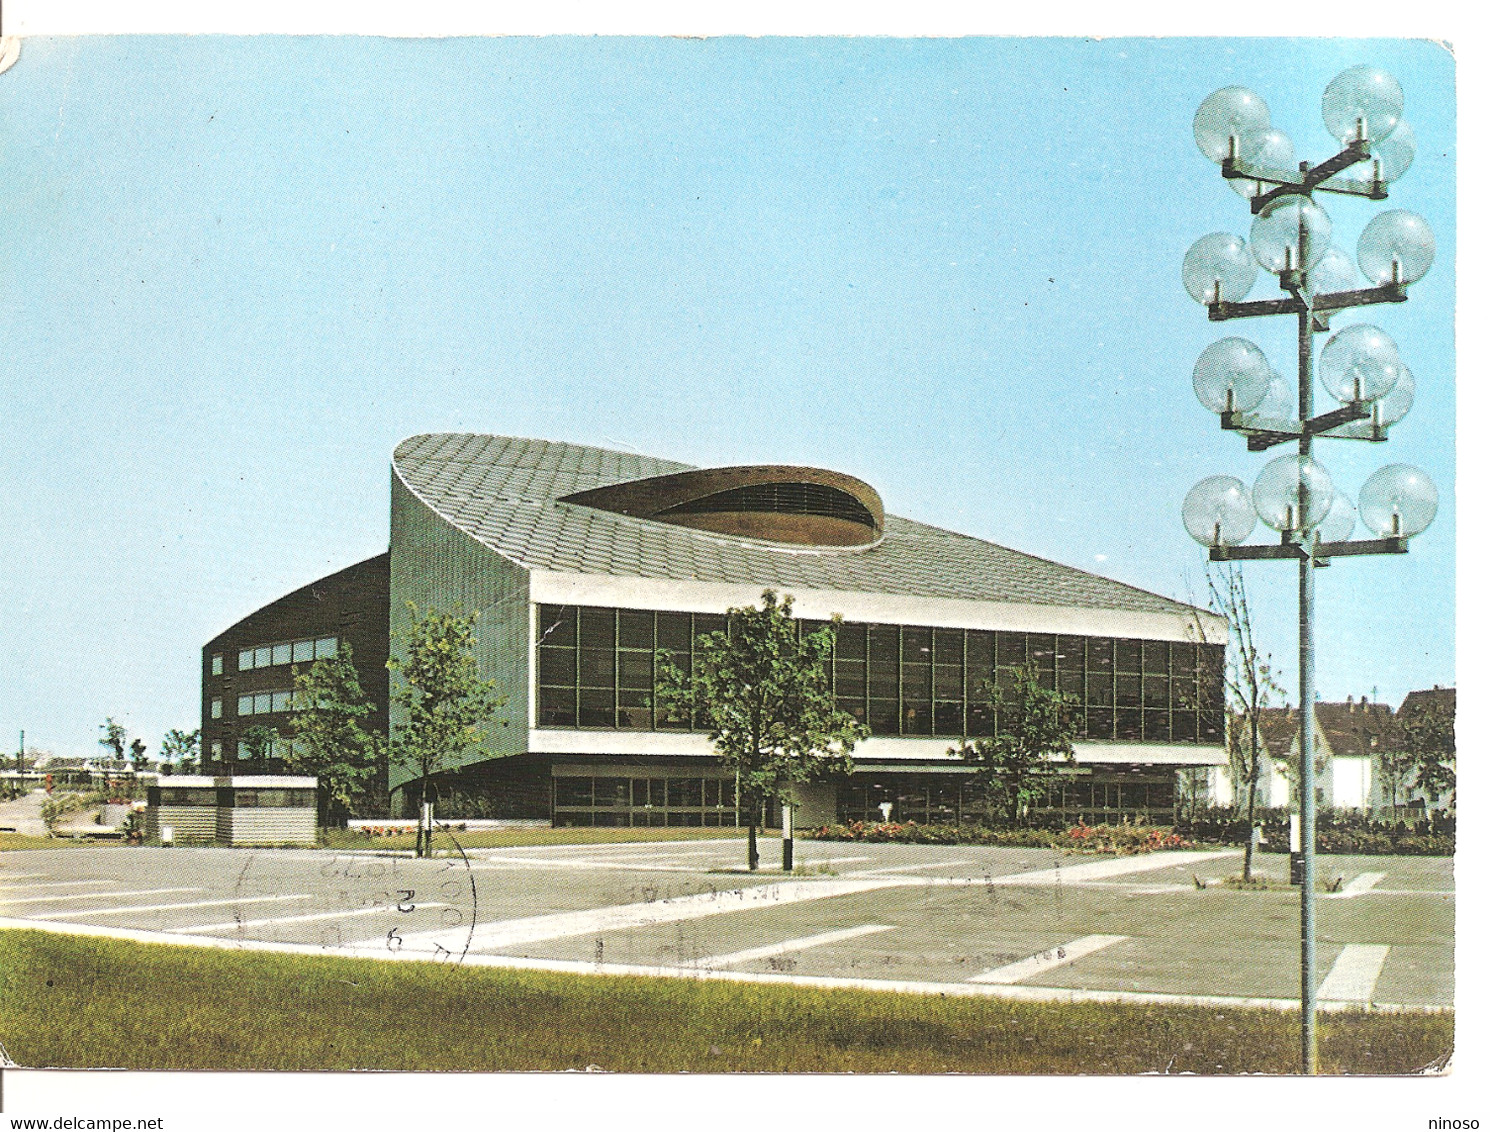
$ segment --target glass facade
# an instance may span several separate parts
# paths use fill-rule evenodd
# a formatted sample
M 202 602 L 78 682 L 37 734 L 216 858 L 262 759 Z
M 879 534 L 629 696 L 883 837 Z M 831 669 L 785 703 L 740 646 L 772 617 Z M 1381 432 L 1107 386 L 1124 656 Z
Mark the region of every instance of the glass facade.
M 953 737 L 995 735 L 998 722 L 986 688 L 1008 682 L 1017 667 L 1032 665 L 1042 685 L 1075 695 L 1078 739 L 1175 743 L 1221 743 L 1224 735 L 1223 684 L 1224 646 L 1189 642 L 843 622 L 836 633 L 831 665 L 836 703 L 880 736 Z M 655 656 L 665 654 L 684 672 L 691 668 L 693 643 L 700 635 L 727 627 L 724 615 L 588 607 L 540 605 L 537 630 L 539 681 L 537 722 L 540 727 L 686 731 L 702 721 L 660 717 L 654 712 Z M 803 620 L 802 631 L 814 631 L 827 623 Z
M 923 824 L 954 824 L 978 819 L 986 812 L 986 802 L 972 775 L 863 771 L 838 790 L 838 819 L 843 822 L 881 822 L 881 803 L 891 803 L 891 819 L 900 822 L 913 821 Z M 1142 815 L 1157 822 L 1173 820 L 1174 776 L 1157 773 L 1113 773 L 1100 771 L 1068 773 L 1055 780 L 1048 795 L 1032 807 L 1030 818 L 1038 824 L 1045 818 L 1065 825 L 1081 819 L 1089 824 L 1112 823 Z
M 681 774 L 652 774 L 646 777 L 622 777 L 604 771 L 593 774 L 562 774 L 552 778 L 554 826 L 735 826 L 735 779 L 692 772 Z

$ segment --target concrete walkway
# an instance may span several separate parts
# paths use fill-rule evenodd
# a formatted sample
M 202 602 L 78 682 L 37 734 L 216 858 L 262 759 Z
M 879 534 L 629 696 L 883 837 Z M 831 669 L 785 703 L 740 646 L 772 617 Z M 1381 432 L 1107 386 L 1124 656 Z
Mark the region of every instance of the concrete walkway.
M 40 816 L 41 808 L 46 798 L 45 790 L 37 789 L 28 794 L 8 802 L 0 802 L 0 831 L 11 830 L 19 834 L 38 837 L 45 837 L 48 831 Z

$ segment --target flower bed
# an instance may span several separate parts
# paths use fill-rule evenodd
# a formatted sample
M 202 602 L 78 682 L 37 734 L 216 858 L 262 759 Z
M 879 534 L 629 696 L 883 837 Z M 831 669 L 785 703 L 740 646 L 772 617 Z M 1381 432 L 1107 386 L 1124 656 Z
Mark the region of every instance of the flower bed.
M 816 840 L 953 845 L 984 845 L 1051 848 L 1075 852 L 1125 855 L 1165 850 L 1194 848 L 1194 844 L 1168 828 L 1141 825 L 1089 826 L 1081 823 L 1063 830 L 1025 828 L 995 829 L 977 825 L 922 825 L 912 821 L 903 823 L 877 823 L 855 822 L 845 825 L 828 825 L 802 834 Z

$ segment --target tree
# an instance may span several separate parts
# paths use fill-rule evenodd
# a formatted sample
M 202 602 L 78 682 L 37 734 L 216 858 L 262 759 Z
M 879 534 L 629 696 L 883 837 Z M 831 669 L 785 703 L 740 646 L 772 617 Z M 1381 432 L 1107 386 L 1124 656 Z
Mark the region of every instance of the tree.
M 1042 686 L 1035 666 L 1027 665 L 1014 669 L 1010 681 L 995 684 L 985 681 L 980 688 L 995 712 L 995 735 L 966 740 L 948 752 L 976 765 L 976 778 L 991 809 L 998 810 L 1007 826 L 1017 824 L 1035 802 L 1045 797 L 1061 772 L 1060 765 L 1074 762 L 1075 713 L 1079 697 Z
M 1216 573 L 1207 566 L 1207 581 L 1212 609 L 1226 619 L 1230 641 L 1224 679 L 1228 704 L 1226 738 L 1232 781 L 1245 789 L 1233 796 L 1233 809 L 1240 812 L 1244 795 L 1248 836 L 1244 853 L 1243 878 L 1249 883 L 1252 877 L 1258 787 L 1267 749 L 1260 732 L 1263 714 L 1284 690 L 1275 676 L 1270 654 L 1261 654 L 1254 637 L 1244 573 L 1233 564 Z
M 1408 749 L 1405 739 L 1402 744 L 1392 743 L 1378 753 L 1377 762 L 1384 793 L 1390 800 L 1393 822 L 1400 819 L 1400 799 L 1410 790 L 1421 759 L 1419 755 Z M 1399 726 L 1399 734 L 1407 730 Z
M 1407 710 L 1399 712 L 1397 726 L 1414 772 L 1413 784 L 1432 803 L 1447 797 L 1450 808 L 1455 807 L 1457 788 L 1456 759 L 1455 708 L 1442 696 L 1432 696 L 1420 705 L 1403 704 Z
M 104 724 L 100 725 L 100 730 L 104 733 L 98 742 L 102 746 L 112 751 L 113 755 L 111 766 L 115 769 L 121 769 L 125 762 L 125 752 L 127 748 L 128 733 L 126 728 L 114 721 L 112 717 L 108 717 Z
M 429 609 L 421 612 L 413 602 L 407 603 L 411 623 L 404 652 L 390 657 L 387 667 L 400 678 L 391 698 L 406 711 L 406 718 L 392 744 L 391 761 L 409 770 L 421 785 L 420 827 L 415 852 L 422 857 L 429 853 L 432 817 L 431 777 L 454 766 L 463 752 L 488 737 L 483 727 L 506 700 L 496 695 L 494 681 L 481 679 L 474 651 L 479 610 L 466 614 Z
M 834 704 L 829 672 L 834 632 L 841 619 L 815 632 L 802 632 L 792 613 L 793 598 L 765 590 L 759 610 L 751 605 L 727 610 L 727 629 L 703 634 L 694 641 L 694 672 L 685 675 L 665 652 L 657 655 L 657 698 L 660 711 L 675 718 L 700 720 L 720 761 L 737 774 L 737 802 L 748 822 L 747 863 L 752 872 L 760 866 L 757 834 L 765 804 L 795 783 L 851 770 L 850 752 L 869 731 Z
M 381 738 L 367 731 L 362 723 L 374 709 L 362 691 L 349 644 L 343 639 L 335 656 L 316 661 L 305 672 L 292 668 L 295 686 L 291 704 L 294 714 L 294 738 L 286 762 L 292 771 L 317 776 L 318 822 L 324 826 L 344 826 L 354 804 L 375 771 Z
M 250 773 L 262 772 L 279 738 L 278 730 L 262 724 L 255 724 L 244 731 L 241 737 L 241 744 L 245 749 L 247 757 L 244 761 Z
M 141 738 L 136 737 L 130 745 L 130 759 L 134 769 L 137 774 L 147 768 L 146 752 L 147 746 Z
M 161 758 L 163 762 L 184 774 L 192 774 L 196 772 L 199 755 L 201 730 L 196 728 L 190 731 L 174 728 L 164 735 L 160 748 Z

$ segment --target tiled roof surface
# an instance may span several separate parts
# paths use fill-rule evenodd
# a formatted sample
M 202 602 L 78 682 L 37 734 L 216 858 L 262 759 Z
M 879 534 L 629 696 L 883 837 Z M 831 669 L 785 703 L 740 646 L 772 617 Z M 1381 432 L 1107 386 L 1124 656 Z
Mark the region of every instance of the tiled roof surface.
M 1386 705 L 1361 702 L 1318 702 L 1315 709 L 1316 730 L 1333 756 L 1368 756 L 1375 752 L 1391 749 L 1397 741 L 1392 709 Z M 1276 759 L 1284 758 L 1296 742 L 1299 732 L 1299 718 L 1295 708 L 1269 708 L 1262 711 L 1259 721 L 1260 732 L 1270 755 Z
M 870 548 L 803 550 L 683 528 L 556 501 L 562 495 L 623 481 L 689 470 L 690 465 L 633 454 L 559 442 L 470 434 L 428 434 L 408 438 L 394 450 L 394 470 L 416 495 L 447 521 L 525 568 L 577 573 L 1090 608 L 1188 616 L 1195 612 L 1190 606 L 1112 580 L 970 537 L 887 514 L 884 539 Z

